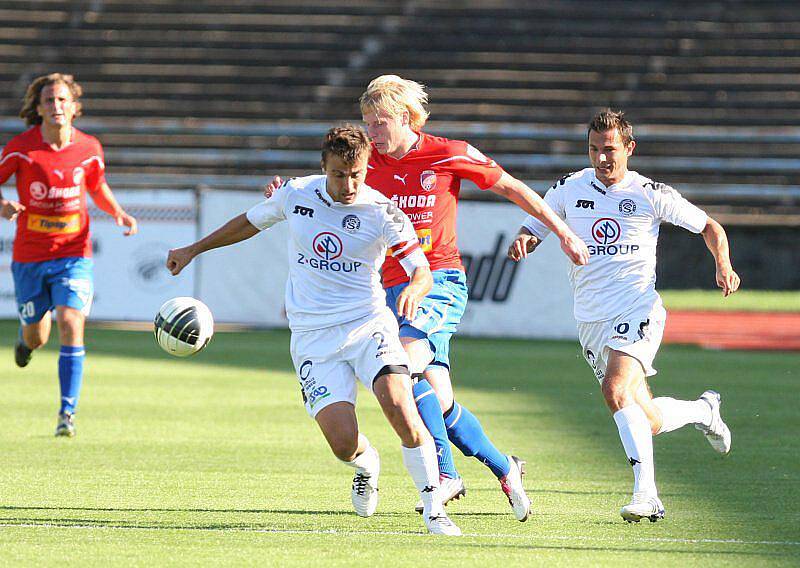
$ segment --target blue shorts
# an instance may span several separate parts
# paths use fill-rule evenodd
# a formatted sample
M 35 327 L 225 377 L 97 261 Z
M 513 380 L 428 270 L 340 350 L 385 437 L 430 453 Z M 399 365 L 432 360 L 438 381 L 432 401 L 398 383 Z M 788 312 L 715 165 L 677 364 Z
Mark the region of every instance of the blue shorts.
M 90 258 L 70 257 L 38 262 L 15 262 L 11 265 L 20 320 L 25 325 L 33 324 L 41 320 L 45 313 L 57 306 L 68 306 L 81 311 L 84 315 L 88 315 L 93 297 L 93 262 Z
M 401 337 L 427 338 L 434 357 L 431 364 L 450 368 L 449 355 L 449 343 L 452 336 L 456 331 L 465 310 L 468 297 L 465 272 L 457 269 L 441 269 L 433 271 L 433 285 L 431 290 L 421 303 L 415 318 L 411 321 L 405 318 L 399 318 L 400 332 Z M 408 284 L 404 283 L 386 289 L 386 298 L 387 304 L 396 314 L 397 297 Z

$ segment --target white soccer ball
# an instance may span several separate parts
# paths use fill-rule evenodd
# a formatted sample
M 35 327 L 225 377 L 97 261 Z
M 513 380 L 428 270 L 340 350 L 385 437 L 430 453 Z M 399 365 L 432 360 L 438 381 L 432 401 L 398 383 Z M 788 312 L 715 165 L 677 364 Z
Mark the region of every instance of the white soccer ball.
M 180 357 L 186 357 L 194 354 L 205 348 L 211 339 L 214 329 L 213 317 L 209 309 L 203 302 L 191 297 L 176 297 L 165 302 L 161 307 L 154 320 L 154 333 L 156 341 L 163 350 L 172 355 Z

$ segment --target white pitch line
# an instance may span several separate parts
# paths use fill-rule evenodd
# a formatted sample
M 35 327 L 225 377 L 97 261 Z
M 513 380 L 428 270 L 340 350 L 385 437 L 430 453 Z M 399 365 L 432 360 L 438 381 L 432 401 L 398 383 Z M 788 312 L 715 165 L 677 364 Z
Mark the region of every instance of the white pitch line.
M 276 534 L 304 534 L 358 536 L 362 535 L 428 537 L 428 533 L 418 532 L 388 531 L 342 531 L 334 529 L 277 529 L 234 527 L 221 528 L 205 527 L 172 527 L 134 526 L 79 525 L 66 523 L 0 523 L 0 528 L 61 528 L 87 530 L 137 530 L 156 531 L 169 530 L 215 532 L 246 532 Z M 662 543 L 685 544 L 721 544 L 783 546 L 800 546 L 800 541 L 752 541 L 737 539 L 688 539 L 660 537 L 644 537 L 631 539 L 578 536 L 552 536 L 507 534 L 463 533 L 463 537 L 498 539 L 539 540 L 548 541 L 563 541 L 568 542 L 577 541 L 606 543 L 610 541 L 620 543 Z

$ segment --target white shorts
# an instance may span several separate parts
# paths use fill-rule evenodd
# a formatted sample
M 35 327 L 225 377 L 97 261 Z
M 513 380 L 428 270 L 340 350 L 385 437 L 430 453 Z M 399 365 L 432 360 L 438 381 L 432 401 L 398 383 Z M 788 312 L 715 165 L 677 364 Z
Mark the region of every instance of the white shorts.
M 290 351 L 300 384 L 305 407 L 311 417 L 315 417 L 318 412 L 332 403 L 345 401 L 356 405 L 357 381 L 361 381 L 370 391 L 379 372 L 387 365 L 410 367 L 409 360 L 398 337 L 398 326 L 396 318 L 387 307 L 371 315 L 342 325 L 316 330 L 292 333 Z
M 666 317 L 666 312 L 660 300 L 656 304 L 630 310 L 615 319 L 598 322 L 577 322 L 578 333 L 584 356 L 587 362 L 592 368 L 598 381 L 602 382 L 605 377 L 610 350 L 622 351 L 640 361 L 647 377 L 657 374 L 652 365 L 662 339 Z

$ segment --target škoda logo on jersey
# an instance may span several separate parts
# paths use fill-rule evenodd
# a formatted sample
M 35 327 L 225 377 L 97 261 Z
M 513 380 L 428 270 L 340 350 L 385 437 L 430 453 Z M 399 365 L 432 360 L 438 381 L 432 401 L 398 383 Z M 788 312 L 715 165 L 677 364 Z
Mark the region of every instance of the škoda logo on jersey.
M 361 262 L 351 261 L 339 261 L 337 260 L 343 253 L 344 246 L 340 237 L 334 233 L 328 232 L 320 232 L 312 239 L 312 249 L 317 258 L 307 256 L 303 253 L 299 251 L 297 262 L 302 265 L 308 266 L 313 269 L 337 272 L 355 272 L 362 264 Z

